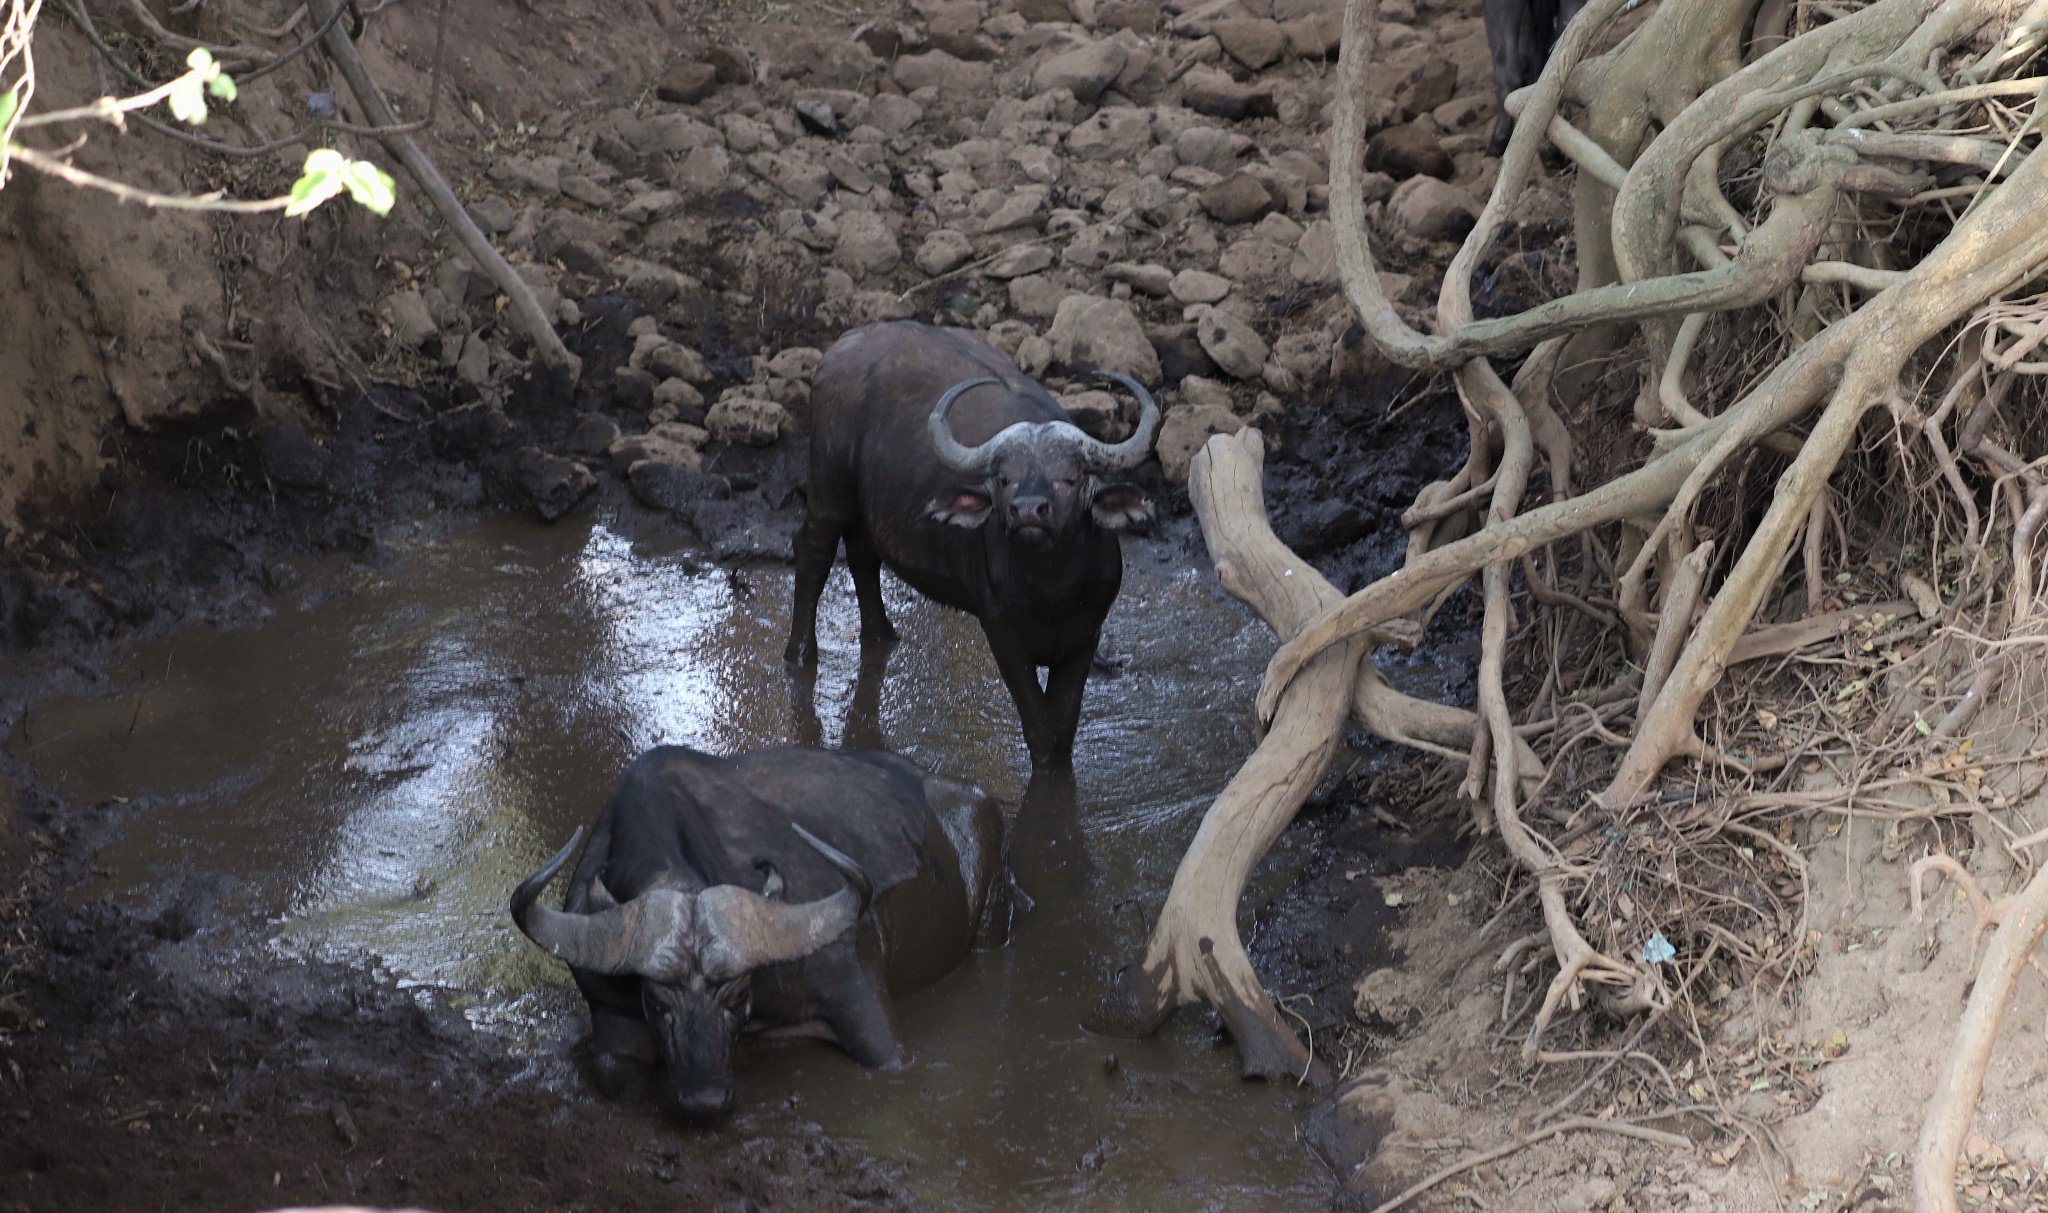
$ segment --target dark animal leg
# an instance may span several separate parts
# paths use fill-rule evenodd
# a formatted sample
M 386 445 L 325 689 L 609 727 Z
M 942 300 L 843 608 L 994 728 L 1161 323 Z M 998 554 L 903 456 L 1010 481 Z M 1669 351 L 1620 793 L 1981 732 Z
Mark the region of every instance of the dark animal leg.
M 856 591 L 862 625 L 861 642 L 864 651 L 893 645 L 899 638 L 888 617 L 882 594 L 880 577 L 881 561 L 873 543 L 862 529 L 855 528 L 846 534 L 846 556 Z
M 1020 640 L 1006 627 L 983 619 L 982 626 L 1001 675 L 1015 702 L 1033 767 L 1066 765 L 1070 762 L 1072 738 L 1069 732 L 1066 750 L 1060 750 L 1057 720 L 1046 692 L 1040 685 L 1036 665 Z
M 1054 739 L 1054 754 L 1070 756 L 1074 747 L 1086 684 L 1094 659 L 1098 638 L 1090 641 L 1088 646 L 1051 667 L 1046 680 L 1046 696 L 1055 730 Z
M 836 556 L 845 525 L 837 519 L 827 518 L 811 507 L 795 542 L 795 569 L 790 638 L 785 650 L 785 661 L 806 664 L 814 663 L 817 659 L 816 622 L 817 607 Z
M 816 955 L 806 963 L 813 969 L 813 983 L 834 991 L 831 1006 L 822 1009 L 821 1017 L 837 1043 L 860 1064 L 870 1067 L 895 1067 L 903 1062 L 903 1051 L 898 1039 L 880 977 L 860 962 L 854 947 L 842 943 Z M 822 966 L 830 971 L 821 975 L 816 972 Z
M 840 744 L 843 748 L 882 750 L 887 748 L 881 727 L 880 693 L 887 660 L 886 651 L 874 660 L 863 660 L 858 669 L 851 699 L 844 719 Z
M 1505 107 L 1505 97 L 1520 87 L 1534 82 L 1539 77 L 1554 39 L 1558 16 L 1558 0 L 1484 0 L 1482 10 L 1496 92 L 1496 115 L 1489 143 L 1489 154 L 1498 156 L 1504 151 L 1514 124 Z

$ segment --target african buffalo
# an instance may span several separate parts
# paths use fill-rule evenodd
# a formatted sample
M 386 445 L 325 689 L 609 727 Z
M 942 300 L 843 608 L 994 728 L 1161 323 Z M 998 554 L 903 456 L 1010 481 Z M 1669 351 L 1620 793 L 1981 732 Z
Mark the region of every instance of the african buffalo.
M 1504 151 L 1514 124 L 1506 109 L 1506 98 L 1512 92 L 1537 80 L 1560 31 L 1583 5 L 1585 0 L 1483 0 L 1483 19 L 1491 57 L 1493 78 L 1497 94 L 1497 109 L 1488 152 L 1497 156 Z
M 886 645 L 896 639 L 880 593 L 879 567 L 884 564 L 925 597 L 977 616 L 1016 706 L 1035 768 L 1070 764 L 1083 693 L 1103 622 L 1120 588 L 1122 568 L 1118 531 L 1151 521 L 1152 504 L 1141 488 L 1104 479 L 1145 459 L 1159 424 L 1159 408 L 1143 387 L 1127 376 L 1098 372 L 1132 390 L 1142 411 L 1136 432 L 1119 444 L 1104 443 L 1081 431 L 1049 393 L 973 332 L 890 321 L 849 331 L 827 351 L 813 378 L 811 465 L 806 521 L 796 543 L 795 593 L 787 660 L 816 660 L 816 607 L 843 538 L 859 604 L 864 648 Z
M 685 1120 L 704 1123 L 729 1113 L 735 1101 L 732 1049 L 742 1030 L 833 1040 L 865 1066 L 893 1065 L 903 1054 L 891 1022 L 890 999 L 944 977 L 978 943 L 999 943 L 1007 934 L 1011 902 L 1001 811 L 980 789 L 928 774 L 905 758 L 884 752 L 779 748 L 724 758 L 673 745 L 646 752 L 627 767 L 573 872 L 561 912 L 535 904 L 542 890 L 568 861 L 583 832 L 513 891 L 510 912 L 524 934 L 568 965 L 591 1013 L 598 1078 L 607 1094 L 644 1079 L 655 1062 L 666 1064 L 665 1102 Z

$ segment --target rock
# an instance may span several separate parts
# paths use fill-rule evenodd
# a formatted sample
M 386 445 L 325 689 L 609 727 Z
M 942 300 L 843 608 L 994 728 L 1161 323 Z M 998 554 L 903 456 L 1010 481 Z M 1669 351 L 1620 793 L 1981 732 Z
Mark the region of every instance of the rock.
M 510 201 L 499 195 L 489 194 L 478 198 L 466 204 L 466 209 L 474 220 L 487 232 L 497 234 L 510 232 L 516 223 L 515 211 Z
M 635 347 L 629 358 L 629 366 L 647 371 L 659 380 L 669 378 L 680 378 L 690 383 L 699 384 L 709 381 L 711 377 L 702 356 L 689 347 L 669 340 L 658 333 L 645 333 L 636 338 Z
M 1125 254 L 1129 247 L 1129 234 L 1122 225 L 1114 223 L 1096 223 L 1082 228 L 1061 252 L 1061 263 L 1080 270 L 1101 270 Z
M 1183 130 L 1174 140 L 1175 155 L 1181 164 L 1198 166 L 1225 175 L 1235 172 L 1241 161 L 1256 148 L 1253 140 L 1241 134 L 1210 126 L 1195 126 Z
M 700 501 L 725 499 L 731 496 L 731 485 L 724 477 L 702 472 L 696 463 L 675 462 L 660 458 L 643 458 L 632 464 L 626 473 L 629 487 L 635 498 L 651 508 L 682 514 L 690 506 Z
M 770 400 L 735 394 L 720 400 L 711 407 L 706 416 L 706 427 L 714 438 L 730 444 L 762 446 L 775 442 L 789 418 L 783 406 Z
M 611 193 L 587 176 L 576 174 L 564 174 L 560 179 L 561 190 L 564 195 L 591 207 L 601 209 L 609 207 L 613 201 Z
M 758 503 L 751 501 L 702 500 L 689 507 L 689 522 L 708 546 L 713 559 L 721 562 L 751 560 L 772 560 L 786 563 L 794 559 L 794 540 L 798 522 L 797 518 L 763 514 Z
M 670 422 L 659 425 L 651 432 L 619 438 L 607 448 L 606 455 L 613 469 L 622 475 L 629 474 L 632 466 L 645 460 L 656 460 L 694 469 L 702 464 L 701 448 L 709 437 L 707 432 L 696 426 Z
M 820 252 L 830 252 L 838 242 L 839 231 L 837 221 L 815 212 L 790 209 L 778 213 L 777 232 L 783 238 L 793 240 L 807 248 Z
M 789 347 L 777 353 L 765 363 L 766 372 L 773 377 L 804 382 L 810 381 L 823 357 L 823 352 L 813 347 Z
M 1217 373 L 1218 368 L 1201 345 L 1191 325 L 1182 325 L 1153 332 L 1149 337 L 1160 360 L 1163 379 L 1168 382 L 1180 382 L 1188 376 L 1209 376 Z
M 1235 434 L 1244 428 L 1245 422 L 1230 410 L 1214 405 L 1184 405 L 1166 412 L 1155 445 L 1155 452 L 1168 479 L 1176 483 L 1185 483 L 1193 456 L 1214 434 Z
M 383 307 L 391 323 L 393 340 L 402 348 L 417 349 L 429 338 L 436 334 L 438 328 L 422 294 L 417 290 L 404 290 L 387 297 Z
M 1324 333 L 1312 331 L 1284 333 L 1274 344 L 1273 361 L 1268 367 L 1276 365 L 1289 373 L 1298 383 L 1312 385 L 1327 375 L 1330 364 L 1330 341 Z
M 481 334 L 472 332 L 466 337 L 461 345 L 454 369 L 458 379 L 463 382 L 480 385 L 489 383 L 491 362 L 489 346 Z
M 1075 20 L 1068 0 L 1018 0 L 1015 6 L 1016 12 L 1027 21 L 1037 24 L 1050 23 L 1066 23 Z
M 1152 144 L 1152 121 L 1145 111 L 1128 107 L 1102 109 L 1069 132 L 1065 141 L 1066 150 L 1078 159 L 1097 161 L 1132 160 L 1143 154 Z
M 631 223 L 644 224 L 660 218 L 677 209 L 684 203 L 682 197 L 675 189 L 645 190 L 630 199 L 619 213 Z
M 1232 283 L 1224 277 L 1198 269 L 1184 269 L 1173 277 L 1170 288 L 1173 298 L 1184 304 L 1208 304 L 1218 302 L 1230 293 Z
M 1305 59 L 1335 59 L 1341 44 L 1342 30 L 1342 13 L 1337 11 L 1295 19 L 1281 24 L 1289 55 Z
M 1050 202 L 1050 190 L 1044 185 L 1030 184 L 1018 187 L 996 198 L 994 208 L 982 219 L 981 230 L 985 233 L 994 233 L 1022 227 L 1037 227 L 1043 225 Z
M 1135 399 L 1105 390 L 1087 390 L 1060 397 L 1059 402 L 1077 427 L 1092 437 L 1108 442 L 1121 442 L 1134 431 L 1137 419 Z
M 1014 359 L 1022 371 L 1035 378 L 1043 375 L 1051 363 L 1053 355 L 1050 343 L 1045 337 L 1034 334 L 1025 338 L 1019 345 Z
M 618 424 L 610 418 L 601 414 L 589 413 L 582 417 L 568 439 L 567 446 L 571 452 L 581 455 L 595 455 L 603 453 L 621 437 Z
M 706 195 L 718 193 L 731 187 L 732 170 L 730 157 L 724 147 L 708 146 L 692 150 L 672 172 L 670 181 L 678 190 L 695 195 Z M 814 194 L 807 204 L 816 200 Z
M 723 145 L 724 139 L 717 129 L 690 115 L 677 112 L 663 112 L 620 124 L 620 135 L 639 153 L 646 156 L 683 154 L 700 147 Z
M 923 107 L 906 97 L 883 93 L 871 98 L 864 116 L 865 122 L 890 135 L 902 134 L 918 124 L 924 116 Z
M 1292 259 L 1292 251 L 1289 246 L 1258 237 L 1249 237 L 1236 240 L 1226 247 L 1219 261 L 1219 269 L 1225 276 L 1239 283 L 1271 283 L 1277 281 Z
M 1230 121 L 1279 116 L 1277 105 L 1269 89 L 1238 83 L 1222 72 L 1210 70 L 1191 71 L 1182 78 L 1182 106 L 1201 114 Z
M 1295 245 L 1304 233 L 1303 226 L 1287 216 L 1276 212 L 1265 217 L 1253 228 L 1253 235 L 1277 243 L 1291 247 Z
M 1043 243 L 1034 242 L 1014 245 L 1000 253 L 982 272 L 991 278 L 1003 281 L 1041 272 L 1052 264 L 1054 257 L 1052 249 Z
M 925 87 L 937 88 L 940 93 L 953 96 L 985 95 L 992 90 L 994 78 L 994 71 L 988 64 L 967 62 L 941 51 L 931 51 L 921 54 L 904 56 L 898 59 L 890 74 L 897 85 L 912 94 Z
M 704 402 L 703 392 L 686 380 L 678 377 L 663 379 L 652 391 L 649 415 L 650 423 L 659 424 L 681 420 L 692 422 L 701 421 Z
M 1455 165 L 1450 155 L 1443 150 L 1434 134 L 1417 124 L 1409 123 L 1386 128 L 1373 136 L 1367 143 L 1364 160 L 1366 170 L 1386 173 L 1397 181 L 1422 176 L 1448 180 L 1455 172 Z
M 1164 179 L 1156 175 L 1146 175 L 1128 180 L 1111 189 L 1102 201 L 1101 210 L 1104 215 L 1114 218 L 1128 214 L 1133 215 L 1147 223 L 1162 226 L 1173 219 L 1175 208 L 1173 192 Z
M 1147 384 L 1160 382 L 1160 367 L 1158 357 L 1128 302 L 1089 295 L 1070 295 L 1059 303 L 1047 335 L 1055 361 L 1074 366 L 1085 366 L 1125 374 Z
M 1200 192 L 1198 200 L 1203 209 L 1219 221 L 1227 223 L 1243 223 L 1259 218 L 1272 209 L 1274 200 L 1263 184 L 1249 174 L 1238 173 Z
M 595 477 L 581 463 L 541 451 L 538 447 L 526 447 L 515 456 L 513 468 L 519 486 L 529 496 L 541 518 L 548 522 L 557 521 L 596 487 Z
M 793 108 L 801 124 L 808 132 L 829 137 L 837 135 L 840 129 L 839 115 L 835 106 L 830 101 L 803 99 L 795 102 Z
M 770 125 L 757 119 L 736 113 L 724 113 L 717 118 L 718 129 L 723 135 L 726 147 L 734 154 L 744 155 L 763 150 L 780 150 L 780 140 Z
M 901 247 L 888 222 L 882 215 L 869 211 L 847 211 L 839 221 L 839 238 L 832 254 L 832 262 L 857 278 L 888 274 L 900 264 L 902 257 Z
M 680 104 L 694 104 L 704 100 L 714 92 L 718 84 L 718 70 L 709 63 L 684 61 L 674 64 L 664 73 L 655 86 L 656 95 L 660 100 Z
M 1476 222 L 1478 207 L 1463 191 L 1431 177 L 1411 177 L 1398 187 L 1387 205 L 1387 213 L 1390 219 L 1403 229 L 1422 238 L 1436 240 L 1457 240 L 1469 233 Z
M 713 67 L 719 84 L 751 84 L 755 77 L 753 64 L 744 48 L 734 45 L 718 44 L 707 48 L 703 55 L 703 61 Z
M 1195 375 L 1189 375 L 1182 378 L 1179 387 L 1185 402 L 1191 405 L 1216 407 L 1231 411 L 1235 410 L 1234 398 L 1229 386 L 1211 377 Z
M 1221 369 L 1237 379 L 1254 379 L 1259 377 L 1270 352 L 1267 344 L 1248 322 L 1227 311 L 1209 306 L 1197 316 L 1195 323 L 1197 337 L 1203 348 Z
M 905 50 L 921 45 L 923 38 L 914 28 L 902 22 L 890 20 L 879 20 L 865 23 L 855 33 L 855 40 L 860 42 L 879 58 L 886 61 L 894 58 Z
M 1286 49 L 1288 39 L 1278 22 L 1258 18 L 1226 18 L 1209 23 L 1209 33 L 1217 39 L 1227 54 L 1251 71 L 1258 71 L 1279 60 Z
M 1024 340 L 1035 335 L 1037 331 L 1027 322 L 1016 320 L 1001 320 L 991 325 L 984 334 L 990 345 L 1006 356 L 1015 359 L 1018 348 Z
M 1121 74 L 1126 64 L 1128 51 L 1120 42 L 1106 40 L 1088 43 L 1042 60 L 1031 75 L 1031 86 L 1034 92 L 1043 93 L 1056 89 L 1066 89 L 1082 103 L 1093 103 Z
M 1104 276 L 1111 281 L 1128 284 L 1135 290 L 1153 297 L 1166 297 L 1170 292 L 1175 273 L 1164 266 L 1148 263 L 1117 262 L 1104 267 Z
M 1335 284 L 1338 280 L 1334 246 L 1334 232 L 1329 220 L 1319 220 L 1310 224 L 1296 244 L 1289 260 L 1288 274 L 1298 285 L 1317 286 Z
M 1109 0 L 1097 5 L 1097 24 L 1099 28 L 1114 30 L 1128 30 L 1140 34 L 1155 34 L 1163 25 L 1163 13 L 1160 5 L 1152 0 Z
M 1444 131 L 1454 131 L 1473 126 L 1490 117 L 1493 104 L 1484 97 L 1474 95 L 1454 98 L 1430 110 L 1432 120 Z
M 1011 280 L 1008 289 L 1011 309 L 1019 315 L 1037 318 L 1050 318 L 1056 315 L 1061 301 L 1068 295 L 1067 289 L 1047 274 L 1025 276 Z
M 993 40 L 978 33 L 963 31 L 941 32 L 934 30 L 929 42 L 933 49 L 947 53 L 965 62 L 988 62 L 1000 58 L 1001 48 Z
M 1457 73 L 1455 65 L 1441 56 L 1429 56 L 1418 61 L 1404 73 L 1391 90 L 1391 99 L 1407 113 L 1417 115 L 1426 114 L 1452 99 L 1456 93 Z
M 511 156 L 493 160 L 488 171 L 490 179 L 508 187 L 546 195 L 558 193 L 562 163 L 558 158 Z
M 829 186 L 830 174 L 822 166 L 786 153 L 774 152 L 757 152 L 745 158 L 748 168 L 803 207 L 814 207 Z
M 948 228 L 939 228 L 928 234 L 914 256 L 914 265 L 928 275 L 935 276 L 952 271 L 972 260 L 974 255 L 971 241 L 965 234 Z
M 652 397 L 659 380 L 650 372 L 637 368 L 626 366 L 617 368 L 613 371 L 610 400 L 614 408 L 627 412 L 646 412 L 652 405 Z
M 1384 201 L 1391 198 L 1397 183 L 1393 177 L 1383 172 L 1369 171 L 1362 174 L 1359 182 L 1363 201 L 1367 204 Z

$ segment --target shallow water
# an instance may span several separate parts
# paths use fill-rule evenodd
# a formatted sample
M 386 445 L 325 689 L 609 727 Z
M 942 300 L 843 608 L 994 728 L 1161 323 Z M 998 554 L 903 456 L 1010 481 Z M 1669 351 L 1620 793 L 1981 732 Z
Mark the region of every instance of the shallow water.
M 234 633 L 195 631 L 132 651 L 110 697 L 40 704 L 9 743 L 80 803 L 122 798 L 141 807 L 80 895 L 160 905 L 195 879 L 223 889 L 215 919 L 261 925 L 214 929 L 224 964 L 248 946 L 369 967 L 406 985 L 430 988 L 535 1060 L 534 1080 L 581 1085 L 571 1060 L 584 1017 L 566 973 L 514 931 L 504 905 L 509 888 L 598 812 L 624 762 L 654 743 L 682 743 L 721 753 L 794 740 L 884 742 L 943 773 L 980 782 L 1013 806 L 1026 797 L 1027 761 L 1011 705 L 974 623 L 887 583 L 902 642 L 880 678 L 859 675 L 856 606 L 841 568 L 820 611 L 820 667 L 808 702 L 782 665 L 790 570 L 767 565 L 729 573 L 665 542 L 633 542 L 606 520 L 546 527 L 494 519 L 410 532 L 391 541 L 378 568 L 346 574 L 346 592 Z M 1013 842 L 1021 882 L 1036 901 L 1008 947 L 980 954 L 941 984 L 899 1004 L 899 1028 L 913 1059 L 898 1071 L 866 1071 L 829 1046 L 803 1042 L 746 1048 L 733 1141 L 817 1126 L 906 1161 L 908 1186 L 942 1208 L 1292 1209 L 1325 1205 L 1331 1178 L 1294 1135 L 1296 1091 L 1243 1081 L 1205 1016 L 1181 1015 L 1154 1041 L 1093 1037 L 1079 1026 L 1102 986 L 1102 971 L 1138 946 L 1200 815 L 1253 745 L 1248 700 L 1273 645 L 1269 632 L 1170 542 L 1129 543 L 1124 592 L 1107 626 L 1104 650 L 1126 663 L 1122 675 L 1091 680 L 1076 756 L 1077 797 L 1028 803 Z M 1285 839 L 1259 879 L 1276 889 L 1292 867 Z M 1398 678 L 1428 681 L 1434 672 L 1409 664 Z

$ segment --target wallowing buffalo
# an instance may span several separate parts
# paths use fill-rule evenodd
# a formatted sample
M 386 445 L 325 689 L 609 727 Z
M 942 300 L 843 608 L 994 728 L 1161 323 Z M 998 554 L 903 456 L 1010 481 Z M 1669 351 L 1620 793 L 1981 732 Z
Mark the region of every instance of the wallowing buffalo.
M 787 660 L 815 661 L 816 608 L 842 539 L 860 607 L 862 647 L 886 645 L 896 639 L 881 598 L 879 569 L 884 564 L 925 597 L 977 616 L 1016 706 L 1035 768 L 1070 764 L 1085 684 L 1102 627 L 1122 583 L 1119 531 L 1150 522 L 1153 504 L 1139 487 L 1109 479 L 1144 460 L 1159 425 L 1159 408 L 1142 386 L 1126 376 L 1100 373 L 1133 391 L 1142 412 L 1136 431 L 1122 443 L 1104 443 L 1079 430 L 1053 397 L 975 333 L 893 321 L 852 330 L 829 349 L 814 375 L 811 463 L 806 520 L 796 543 L 795 597 Z
M 1489 146 L 1489 154 L 1498 155 L 1504 151 L 1514 124 L 1505 107 L 1508 94 L 1539 79 L 1558 34 L 1582 6 L 1585 0 L 1484 0 L 1482 9 L 1497 95 L 1497 108 Z
M 733 1047 L 742 1031 L 822 1037 L 871 1067 L 895 1064 L 903 1054 L 891 1022 L 891 998 L 942 978 L 977 945 L 1006 938 L 1011 906 L 1002 814 L 980 789 L 928 774 L 908 760 L 885 752 L 773 748 L 728 759 L 670 745 L 649 751 L 628 766 L 575 866 L 561 912 L 536 904 L 541 891 L 567 863 L 583 832 L 513 891 L 511 915 L 527 937 L 567 964 L 590 1010 L 599 1085 L 610 1095 L 647 1079 L 656 1063 L 666 1066 L 665 1103 L 688 1122 L 714 1121 L 735 1106 Z

